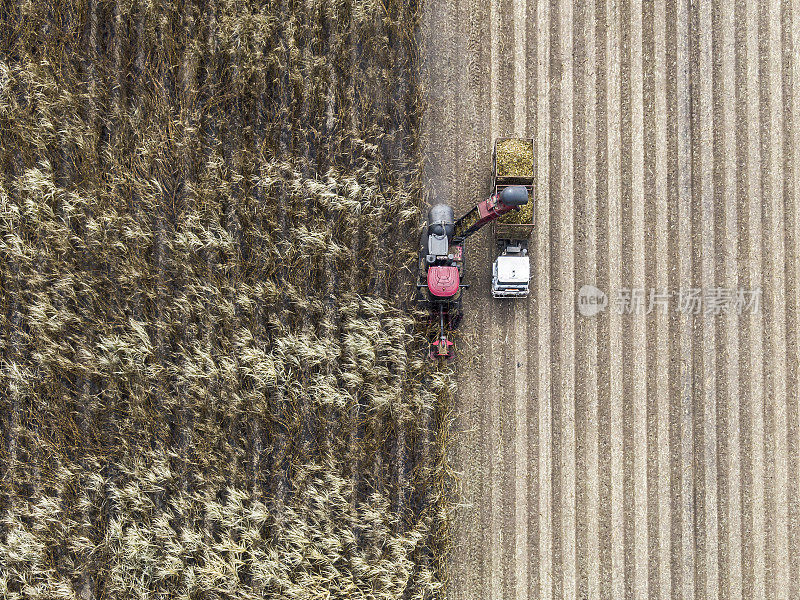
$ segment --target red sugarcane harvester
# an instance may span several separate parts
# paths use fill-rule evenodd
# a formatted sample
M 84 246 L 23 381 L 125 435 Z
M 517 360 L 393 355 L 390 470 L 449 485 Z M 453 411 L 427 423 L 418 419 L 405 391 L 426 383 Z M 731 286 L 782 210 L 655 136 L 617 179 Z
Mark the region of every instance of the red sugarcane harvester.
M 496 159 L 494 165 L 492 195 L 475 206 L 456 221 L 452 207 L 446 204 L 436 204 L 428 211 L 428 218 L 422 232 L 419 256 L 419 280 L 417 284 L 421 301 L 429 310 L 432 320 L 438 321 L 438 336 L 431 342 L 430 359 L 453 359 L 454 353 L 450 332 L 456 329 L 462 318 L 462 290 L 470 286 L 464 282 L 465 266 L 465 242 L 467 238 L 503 215 L 532 201 L 533 177 L 496 177 Z M 527 239 L 533 227 L 532 222 L 516 230 L 511 225 L 494 229 L 498 255 L 492 266 L 492 293 L 494 297 L 524 297 L 528 295 L 529 280 L 528 243 Z

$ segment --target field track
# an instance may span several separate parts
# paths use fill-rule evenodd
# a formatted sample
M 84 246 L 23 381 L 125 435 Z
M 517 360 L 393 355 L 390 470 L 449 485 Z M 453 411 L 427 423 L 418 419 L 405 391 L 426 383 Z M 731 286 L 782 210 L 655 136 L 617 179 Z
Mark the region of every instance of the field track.
M 484 232 L 471 242 L 466 318 L 460 330 L 454 468 L 459 472 L 463 496 L 456 518 L 449 587 L 451 599 L 600 598 L 800 598 L 799 384 L 800 236 L 800 4 L 794 2 L 648 0 L 450 0 L 427 2 L 421 34 L 428 106 L 424 126 L 427 201 L 453 201 L 461 213 L 488 193 L 492 138 L 511 135 L 535 137 L 537 157 L 537 225 L 532 241 L 533 289 L 528 301 L 493 302 L 489 295 L 490 237 Z M 692 316 L 657 311 L 650 315 L 619 315 L 609 310 L 589 319 L 576 312 L 576 291 L 590 283 L 612 295 L 621 289 L 762 288 L 760 313 Z

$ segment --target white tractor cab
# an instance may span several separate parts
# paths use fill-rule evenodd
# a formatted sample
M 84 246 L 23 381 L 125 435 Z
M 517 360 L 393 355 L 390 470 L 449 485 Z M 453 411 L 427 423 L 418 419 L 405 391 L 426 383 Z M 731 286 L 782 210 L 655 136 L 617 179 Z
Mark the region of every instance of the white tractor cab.
M 523 298 L 529 296 L 530 268 L 527 240 L 499 240 L 498 245 L 499 254 L 492 266 L 492 297 L 497 298 Z
M 529 197 L 526 215 L 530 215 L 530 219 L 520 219 L 518 213 L 509 213 L 493 222 L 493 236 L 497 251 L 497 257 L 492 264 L 491 290 L 493 298 L 524 298 L 528 296 L 531 277 L 529 255 L 529 239 L 534 227 L 535 210 L 533 193 L 534 177 L 534 164 L 520 166 L 523 172 L 513 175 L 497 176 L 497 146 L 509 138 L 500 138 L 495 141 L 493 154 L 492 193 L 497 194 L 509 186 L 523 186 L 527 189 Z M 530 144 L 530 155 L 533 156 L 533 139 L 516 139 L 518 143 Z

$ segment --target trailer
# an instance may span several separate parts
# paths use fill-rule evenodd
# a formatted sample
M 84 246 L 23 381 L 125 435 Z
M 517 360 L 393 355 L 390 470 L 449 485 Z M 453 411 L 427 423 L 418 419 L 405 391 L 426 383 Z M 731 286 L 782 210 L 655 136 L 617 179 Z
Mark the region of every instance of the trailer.
M 522 208 L 508 213 L 493 222 L 493 237 L 497 253 L 496 258 L 492 264 L 492 277 L 491 290 L 494 298 L 523 298 L 529 296 L 530 272 L 529 249 L 529 239 L 534 227 L 535 214 L 534 185 L 534 171 L 535 167 L 533 154 L 534 142 L 533 138 L 497 138 L 495 142 L 492 157 L 492 194 L 497 195 L 509 186 L 525 186 L 530 200 Z M 498 148 L 502 154 L 504 148 L 513 144 L 519 151 L 510 173 L 508 167 L 498 170 Z

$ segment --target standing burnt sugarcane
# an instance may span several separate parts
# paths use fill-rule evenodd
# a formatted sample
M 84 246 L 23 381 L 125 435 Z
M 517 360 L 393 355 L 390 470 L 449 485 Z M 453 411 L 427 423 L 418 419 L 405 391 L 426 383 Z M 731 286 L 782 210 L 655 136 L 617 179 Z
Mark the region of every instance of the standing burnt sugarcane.
M 3 364 L 0 368 L 0 429 L 7 433 L 8 459 L 0 491 L 4 525 L 0 541 L 0 586 L 7 597 L 126 597 L 315 598 L 441 598 L 445 535 L 436 523 L 446 502 L 440 491 L 445 453 L 424 445 L 443 425 L 421 416 L 443 397 L 452 378 L 439 372 L 429 388 L 421 385 L 427 376 L 414 320 L 403 308 L 404 266 L 418 249 L 408 235 L 419 223 L 421 188 L 419 63 L 413 35 L 419 19 L 418 3 L 366 1 L 147 3 L 31 0 L 0 14 L 0 55 L 0 273 Z M 389 456 L 403 456 L 402 478 Z M 410 490 L 425 491 L 415 503 Z

